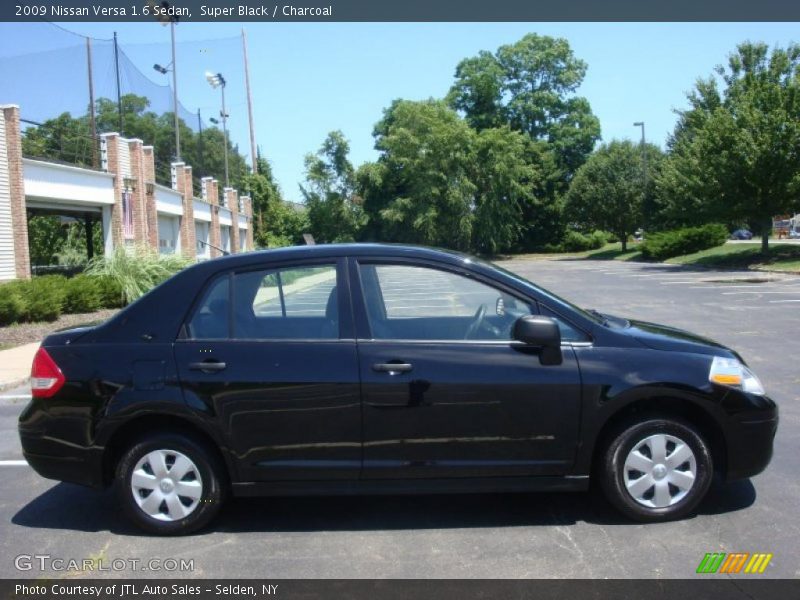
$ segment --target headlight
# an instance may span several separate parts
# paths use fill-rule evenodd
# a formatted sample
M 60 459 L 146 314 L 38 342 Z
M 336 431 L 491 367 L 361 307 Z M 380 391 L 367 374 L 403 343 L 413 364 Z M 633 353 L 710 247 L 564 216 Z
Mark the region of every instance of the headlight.
M 719 357 L 714 357 L 711 366 L 709 374 L 709 381 L 713 383 L 742 390 L 749 393 L 757 395 L 765 395 L 764 387 L 756 375 L 748 368 L 736 359 Z

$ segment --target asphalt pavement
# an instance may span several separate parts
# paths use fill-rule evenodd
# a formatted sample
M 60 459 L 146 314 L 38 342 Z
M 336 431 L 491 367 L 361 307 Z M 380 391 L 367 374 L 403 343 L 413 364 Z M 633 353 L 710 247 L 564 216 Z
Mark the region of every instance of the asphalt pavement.
M 597 494 L 548 494 L 326 498 L 232 499 L 209 530 L 190 537 L 164 539 L 143 536 L 122 518 L 112 492 L 97 492 L 40 478 L 21 460 L 15 421 L 25 402 L 25 387 L 0 393 L 0 577 L 75 577 L 76 573 L 52 569 L 52 559 L 88 561 L 96 567 L 126 567 L 99 573 L 103 576 L 163 577 L 167 576 L 305 578 L 479 578 L 576 577 L 691 578 L 706 552 L 764 552 L 774 554 L 766 573 L 750 577 L 795 577 L 800 575 L 800 488 L 797 458 L 800 447 L 800 336 L 800 276 L 745 272 L 721 272 L 627 262 L 571 260 L 553 261 L 506 261 L 503 265 L 577 304 L 613 314 L 663 323 L 696 332 L 737 348 L 762 379 L 770 395 L 781 405 L 781 419 L 773 461 L 767 471 L 751 480 L 729 484 L 716 482 L 696 517 L 672 523 L 643 525 L 624 521 Z M 29 565 L 26 556 L 38 556 L 51 567 L 19 571 L 14 564 Z M 193 562 L 191 571 L 155 570 L 159 558 L 162 569 L 175 566 L 165 558 Z

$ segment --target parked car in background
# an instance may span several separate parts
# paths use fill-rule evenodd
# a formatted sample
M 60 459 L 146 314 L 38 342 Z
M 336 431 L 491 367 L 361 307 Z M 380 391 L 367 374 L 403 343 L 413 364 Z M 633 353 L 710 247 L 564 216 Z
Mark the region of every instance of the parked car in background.
M 731 233 L 730 239 L 737 240 L 751 240 L 753 237 L 753 233 L 746 229 L 738 229 Z
M 792 239 L 800 239 L 800 226 L 795 226 L 794 228 L 790 230 L 789 234 L 789 238 Z
M 204 262 L 185 269 L 101 325 L 53 333 L 44 340 L 32 365 L 32 399 L 19 418 L 19 430 L 25 459 L 41 476 L 100 488 L 115 485 L 123 511 L 140 527 L 155 534 L 185 534 L 206 525 L 218 512 L 226 496 L 404 493 L 560 491 L 586 490 L 595 478 L 613 505 L 629 518 L 652 522 L 684 517 L 694 510 L 709 490 L 714 470 L 730 481 L 760 473 L 771 459 L 779 409 L 736 351 L 685 331 L 582 309 L 508 271 L 460 253 L 416 247 L 370 244 L 308 246 L 238 254 Z

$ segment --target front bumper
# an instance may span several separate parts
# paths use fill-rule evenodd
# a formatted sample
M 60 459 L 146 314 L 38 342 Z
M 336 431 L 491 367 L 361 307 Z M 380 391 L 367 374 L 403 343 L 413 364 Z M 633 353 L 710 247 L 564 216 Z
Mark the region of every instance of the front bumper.
M 760 473 L 768 466 L 773 454 L 773 447 L 779 419 L 777 406 L 773 405 L 773 409 L 730 416 L 727 432 L 727 458 L 726 479 L 731 481 L 751 477 Z

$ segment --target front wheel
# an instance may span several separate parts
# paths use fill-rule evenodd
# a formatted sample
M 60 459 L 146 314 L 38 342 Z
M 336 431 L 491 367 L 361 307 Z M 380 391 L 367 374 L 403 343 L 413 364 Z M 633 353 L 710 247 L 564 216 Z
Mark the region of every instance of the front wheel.
M 223 468 L 218 457 L 202 444 L 189 437 L 179 434 L 158 433 L 147 436 L 134 443 L 124 454 L 118 464 L 116 472 L 116 485 L 119 498 L 128 517 L 138 526 L 148 532 L 159 535 L 179 535 L 193 532 L 201 528 L 211 521 L 218 512 L 224 499 Z
M 605 449 L 600 470 L 601 483 L 607 498 L 623 514 L 635 520 L 650 522 L 664 521 L 682 518 L 692 512 L 707 493 L 711 483 L 713 471 L 712 457 L 708 444 L 693 426 L 681 420 L 666 417 L 645 419 L 622 426 Z

